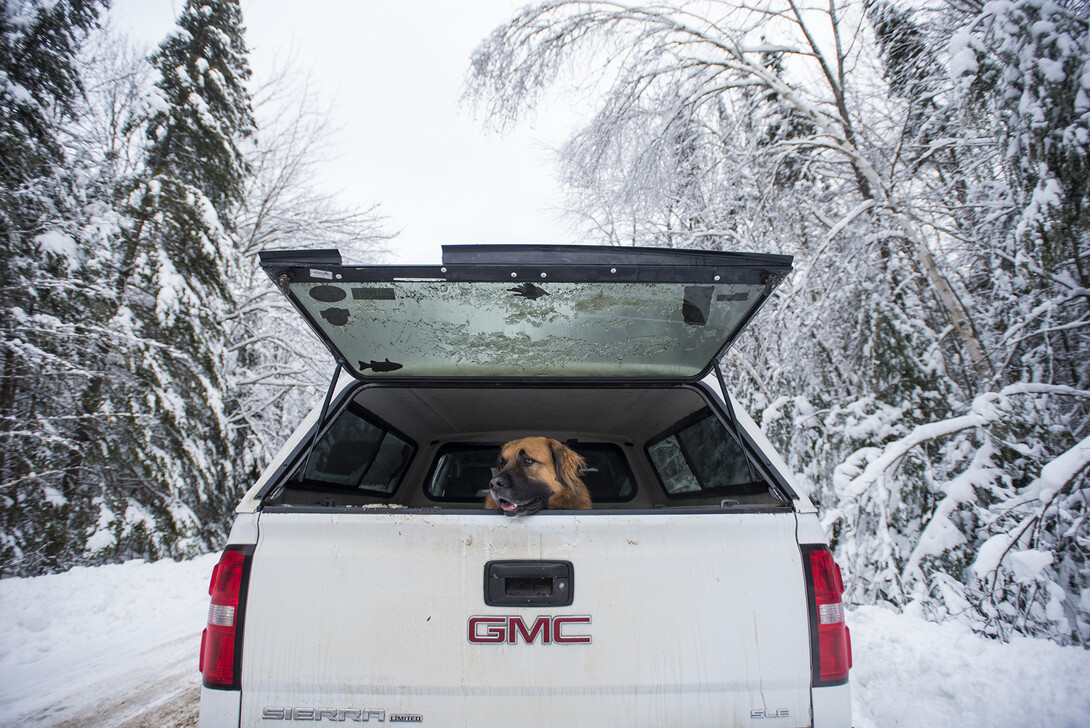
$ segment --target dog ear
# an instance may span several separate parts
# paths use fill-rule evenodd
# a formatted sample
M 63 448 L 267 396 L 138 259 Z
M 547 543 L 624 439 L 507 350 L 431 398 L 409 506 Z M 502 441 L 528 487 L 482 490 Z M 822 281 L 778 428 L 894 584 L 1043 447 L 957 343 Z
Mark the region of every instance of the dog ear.
M 554 462 L 554 466 L 558 480 L 568 489 L 574 489 L 576 483 L 581 483 L 580 471 L 586 464 L 585 459 L 573 450 L 556 440 L 550 438 L 548 442 Z

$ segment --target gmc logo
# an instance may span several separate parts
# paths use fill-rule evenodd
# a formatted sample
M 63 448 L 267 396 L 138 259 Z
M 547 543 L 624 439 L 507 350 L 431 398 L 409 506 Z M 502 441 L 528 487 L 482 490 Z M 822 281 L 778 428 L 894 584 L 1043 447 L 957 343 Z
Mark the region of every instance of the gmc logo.
M 468 642 L 475 644 L 517 644 L 520 640 L 526 644 L 533 644 L 540 638 L 542 645 L 557 644 L 591 644 L 591 635 L 573 633 L 577 625 L 591 623 L 591 616 L 540 616 L 529 627 L 519 615 L 512 616 L 472 616 L 468 622 Z

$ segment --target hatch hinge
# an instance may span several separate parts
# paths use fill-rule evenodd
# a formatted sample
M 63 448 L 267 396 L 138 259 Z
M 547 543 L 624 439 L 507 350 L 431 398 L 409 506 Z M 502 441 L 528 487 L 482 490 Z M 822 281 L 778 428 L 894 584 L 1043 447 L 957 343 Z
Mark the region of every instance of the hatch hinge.
M 770 296 L 773 290 L 785 279 L 786 275 L 782 273 L 775 273 L 768 271 L 764 271 L 761 275 L 761 281 L 765 287 L 765 297 Z

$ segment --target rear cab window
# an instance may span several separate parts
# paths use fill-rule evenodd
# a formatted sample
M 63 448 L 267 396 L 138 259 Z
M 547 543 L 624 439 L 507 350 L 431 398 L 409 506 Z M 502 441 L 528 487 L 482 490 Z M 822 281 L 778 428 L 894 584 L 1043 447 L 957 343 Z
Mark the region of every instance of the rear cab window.
M 502 442 L 488 444 L 466 443 L 451 443 L 440 449 L 425 487 L 427 498 L 440 502 L 482 502 L 488 493 L 488 484 L 497 471 L 497 458 Z M 634 479 L 622 448 L 612 443 L 592 443 L 569 441 L 566 444 L 584 458 L 586 464 L 579 475 L 587 487 L 595 504 L 622 503 L 631 500 L 636 491 Z

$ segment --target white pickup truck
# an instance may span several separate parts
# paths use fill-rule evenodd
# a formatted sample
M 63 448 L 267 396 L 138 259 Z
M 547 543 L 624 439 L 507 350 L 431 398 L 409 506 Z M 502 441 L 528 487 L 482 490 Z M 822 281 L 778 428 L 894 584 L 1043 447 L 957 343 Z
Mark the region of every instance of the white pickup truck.
M 791 258 L 773 255 L 604 247 L 528 246 L 450 246 L 440 266 L 349 266 L 335 250 L 264 254 L 261 265 L 339 361 L 328 394 L 241 502 L 224 554 L 212 577 L 210 614 L 201 649 L 201 726 L 266 727 L 306 724 L 407 723 L 437 726 L 850 726 L 850 644 L 841 601 L 842 583 L 812 506 L 761 432 L 727 393 L 717 362 L 789 270 Z M 557 439 L 581 455 L 593 508 L 510 517 L 483 506 L 502 443 L 531 434 Z

